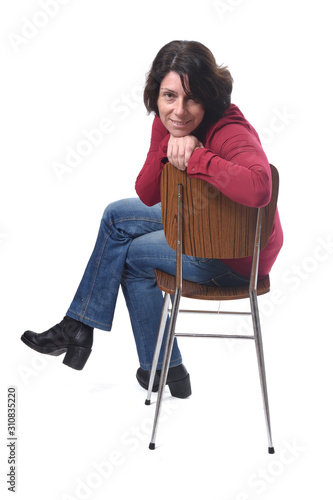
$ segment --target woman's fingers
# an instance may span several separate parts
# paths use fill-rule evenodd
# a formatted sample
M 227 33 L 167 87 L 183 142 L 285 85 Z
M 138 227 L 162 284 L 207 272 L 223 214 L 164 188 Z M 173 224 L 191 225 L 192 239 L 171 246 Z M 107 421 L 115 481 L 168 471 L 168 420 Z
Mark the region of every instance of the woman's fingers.
M 198 147 L 203 147 L 200 141 L 197 140 L 197 138 L 193 136 L 175 137 L 171 135 L 169 140 L 167 153 L 168 159 L 175 167 L 181 170 L 185 170 L 192 155 L 194 150 Z

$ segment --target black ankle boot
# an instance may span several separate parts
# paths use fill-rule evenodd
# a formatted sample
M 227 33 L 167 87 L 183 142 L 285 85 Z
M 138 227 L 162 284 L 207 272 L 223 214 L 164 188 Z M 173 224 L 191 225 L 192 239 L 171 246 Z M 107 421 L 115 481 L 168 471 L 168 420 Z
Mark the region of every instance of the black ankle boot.
M 79 370 L 83 368 L 91 352 L 91 348 L 93 343 L 93 328 L 67 316 L 65 316 L 61 322 L 48 330 L 40 334 L 31 331 L 27 331 L 22 335 L 21 340 L 31 348 L 41 353 L 57 356 L 66 352 L 63 363 L 72 368 Z
M 172 396 L 183 399 L 189 397 L 192 393 L 191 389 L 190 378 L 189 374 L 183 364 L 176 366 L 169 369 L 167 377 L 166 385 L 168 385 Z M 138 381 L 141 387 L 147 390 L 149 385 L 150 371 L 139 368 L 136 375 Z M 157 370 L 155 376 L 153 387 L 153 392 L 157 392 L 159 387 L 160 378 L 161 370 Z

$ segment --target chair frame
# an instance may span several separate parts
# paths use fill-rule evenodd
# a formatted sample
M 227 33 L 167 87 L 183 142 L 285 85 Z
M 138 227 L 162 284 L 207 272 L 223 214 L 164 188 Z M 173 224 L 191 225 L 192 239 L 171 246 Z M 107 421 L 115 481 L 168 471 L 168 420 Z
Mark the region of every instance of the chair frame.
M 175 246 L 176 254 L 176 265 L 175 286 L 173 290 L 159 286 L 165 293 L 158 334 L 145 404 L 150 405 L 152 390 L 162 343 L 165 333 L 165 329 L 168 313 L 171 311 L 169 326 L 166 336 L 165 350 L 162 367 L 151 439 L 149 449 L 155 449 L 156 436 L 161 411 L 162 401 L 168 373 L 173 345 L 175 337 L 203 337 L 254 340 L 256 349 L 257 359 L 268 441 L 268 453 L 272 455 L 275 451 L 273 447 L 265 366 L 259 312 L 257 297 L 258 293 L 258 274 L 260 250 L 266 245 L 272 228 L 277 200 L 279 179 L 276 168 L 271 164 L 273 184 L 272 198 L 270 202 L 270 211 L 265 207 L 261 208 L 245 207 L 248 212 L 256 211 L 256 219 L 252 257 L 252 263 L 250 281 L 246 295 L 250 300 L 251 312 L 217 312 L 217 314 L 252 314 L 253 335 L 232 335 L 201 333 L 175 333 L 178 312 L 205 313 L 213 314 L 211 311 L 179 310 L 183 290 L 182 257 L 184 252 L 183 241 L 184 226 L 183 222 L 184 210 L 184 189 L 190 189 L 186 184 L 191 181 L 198 182 L 198 179 L 188 181 L 187 174 L 181 174 L 173 172 L 176 176 L 183 175 L 182 180 L 178 183 L 177 206 L 177 230 L 176 241 L 170 243 L 170 235 L 166 235 L 170 246 Z M 164 168 L 162 174 L 162 185 L 161 192 L 167 188 L 168 178 L 168 171 L 177 170 L 169 163 Z M 233 288 L 234 295 L 221 298 L 215 297 L 194 297 L 210 300 L 219 300 L 243 298 L 242 294 L 238 296 Z M 259 294 L 267 293 L 269 289 L 269 276 L 267 286 L 261 289 Z M 264 241 L 262 241 L 263 219 L 263 212 L 265 216 L 265 230 Z M 175 296 L 169 312 L 170 298 L 171 294 Z M 218 196 L 226 198 L 222 193 L 218 192 Z M 158 273 L 164 274 L 155 269 L 158 278 Z M 166 224 L 165 217 L 162 224 Z M 163 199 L 162 201 L 162 213 L 163 211 Z M 235 205 L 240 205 L 230 202 Z

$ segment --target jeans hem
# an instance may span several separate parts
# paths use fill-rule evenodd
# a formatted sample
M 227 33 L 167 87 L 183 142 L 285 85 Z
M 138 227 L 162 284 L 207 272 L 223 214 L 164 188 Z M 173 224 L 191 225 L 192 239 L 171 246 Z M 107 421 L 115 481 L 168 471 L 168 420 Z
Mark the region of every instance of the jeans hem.
M 105 331 L 110 331 L 111 329 L 111 325 L 107 325 L 96 321 L 81 315 L 80 315 L 73 311 L 69 309 L 66 314 L 68 316 L 89 326 Z

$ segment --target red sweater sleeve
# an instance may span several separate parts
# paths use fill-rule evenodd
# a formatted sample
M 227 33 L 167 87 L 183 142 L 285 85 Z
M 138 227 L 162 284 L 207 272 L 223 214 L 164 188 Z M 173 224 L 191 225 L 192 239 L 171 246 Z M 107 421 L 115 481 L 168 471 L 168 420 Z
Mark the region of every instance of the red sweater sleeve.
M 136 180 L 135 188 L 138 195 L 142 202 L 149 206 L 151 206 L 161 201 L 160 192 L 160 181 L 161 173 L 165 163 L 163 161 L 166 157 L 169 134 L 159 118 L 156 116 L 153 122 L 150 147 L 145 163 Z
M 208 182 L 216 187 L 227 196 L 237 202 L 249 206 L 261 207 L 269 203 L 271 195 L 271 175 L 269 163 L 260 143 L 258 136 L 252 127 L 245 124 L 231 123 L 224 126 L 218 130 L 214 127 L 208 137 L 204 148 L 197 149 L 191 156 L 187 170 L 189 176 L 198 177 Z

